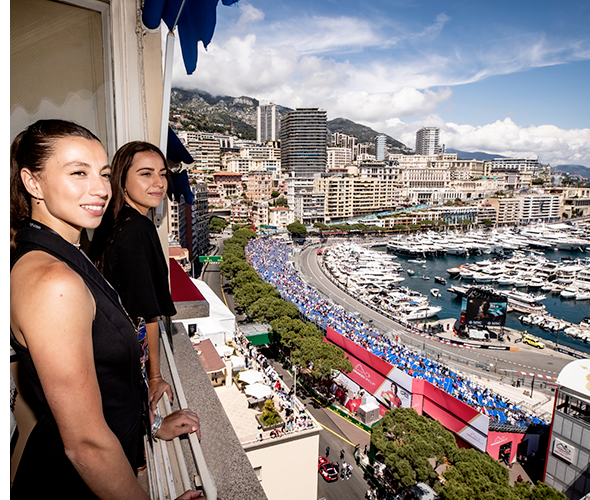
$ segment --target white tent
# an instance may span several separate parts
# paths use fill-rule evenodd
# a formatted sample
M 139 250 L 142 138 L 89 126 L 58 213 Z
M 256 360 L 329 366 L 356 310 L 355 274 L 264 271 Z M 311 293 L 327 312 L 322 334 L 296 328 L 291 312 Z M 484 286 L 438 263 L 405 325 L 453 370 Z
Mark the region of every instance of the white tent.
M 260 382 L 264 379 L 263 375 L 259 372 L 255 370 L 247 370 L 239 373 L 239 381 L 248 384 L 254 384 Z
M 233 371 L 237 371 L 245 368 L 245 359 L 237 356 L 231 356 L 231 362 Z
M 248 395 L 258 399 L 266 398 L 272 395 L 272 391 L 270 387 L 263 384 L 258 383 L 254 383 L 246 387 L 244 392 Z

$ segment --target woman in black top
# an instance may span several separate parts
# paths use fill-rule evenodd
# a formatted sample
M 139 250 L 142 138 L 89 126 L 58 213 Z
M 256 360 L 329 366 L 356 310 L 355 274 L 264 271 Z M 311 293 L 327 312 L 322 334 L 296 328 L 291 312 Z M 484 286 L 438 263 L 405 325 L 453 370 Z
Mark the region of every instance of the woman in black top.
M 167 162 L 160 150 L 151 143 L 136 141 L 122 146 L 113 158 L 111 183 L 113 192 L 113 199 L 107 216 L 92 239 L 91 255 L 107 280 L 119 293 L 123 305 L 137 326 L 142 319 L 146 322 L 148 350 L 150 402 L 153 410 L 165 391 L 172 400 L 172 392 L 168 383 L 163 380 L 160 369 L 158 316 L 175 316 L 176 312 L 170 293 L 168 278 L 168 267 L 155 226 L 147 216 L 150 209 L 156 207 L 165 200 L 169 184 Z
M 111 196 L 110 171 L 107 155 L 99 140 L 87 130 L 74 124 L 58 120 L 42 120 L 32 125 L 15 139 L 11 147 L 11 344 L 17 353 L 30 379 L 38 422 L 28 439 L 11 489 L 11 498 L 72 498 L 149 499 L 135 477 L 135 462 L 143 433 L 142 418 L 146 415 L 147 395 L 142 389 L 140 351 L 135 329 L 121 306 L 117 295 L 79 248 L 82 228 L 97 228 Z M 165 439 L 196 430 L 197 422 L 187 410 L 166 418 L 157 436 Z M 191 490 L 180 498 L 196 498 L 200 493 Z

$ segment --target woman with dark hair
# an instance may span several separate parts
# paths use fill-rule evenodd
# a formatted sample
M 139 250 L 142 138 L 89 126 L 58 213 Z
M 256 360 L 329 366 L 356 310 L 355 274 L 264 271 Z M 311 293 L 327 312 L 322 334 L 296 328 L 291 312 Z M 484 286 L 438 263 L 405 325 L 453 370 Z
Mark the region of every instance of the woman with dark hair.
M 123 305 L 137 326 L 145 320 L 147 335 L 149 375 L 150 403 L 153 411 L 165 391 L 172 401 L 172 389 L 161 376 L 159 354 L 159 335 L 158 316 L 170 317 L 177 313 L 170 294 L 168 278 L 168 267 L 154 223 L 147 216 L 150 208 L 154 208 L 164 201 L 170 183 L 166 159 L 158 148 L 150 143 L 135 141 L 122 146 L 113 157 L 111 182 L 113 199 L 107 216 L 92 238 L 91 256 L 107 280 L 119 294 Z
M 38 421 L 27 440 L 11 490 L 11 498 L 69 498 L 149 499 L 134 474 L 145 425 L 150 428 L 146 389 L 140 362 L 140 348 L 135 328 L 120 303 L 118 296 L 79 248 L 82 229 L 98 227 L 111 197 L 110 168 L 106 152 L 98 139 L 83 127 L 62 120 L 40 120 L 16 137 L 11 147 L 11 227 L 10 340 L 30 381 Z M 181 410 L 159 422 L 158 438 L 169 439 L 187 432 L 198 431 L 198 421 L 188 410 Z M 184 493 L 181 498 L 196 498 L 201 492 Z

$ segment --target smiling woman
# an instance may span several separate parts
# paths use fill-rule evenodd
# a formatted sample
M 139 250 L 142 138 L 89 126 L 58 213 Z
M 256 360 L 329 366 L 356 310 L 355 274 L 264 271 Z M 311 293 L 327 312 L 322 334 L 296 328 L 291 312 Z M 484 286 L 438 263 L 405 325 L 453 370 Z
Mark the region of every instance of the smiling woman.
M 156 207 L 164 201 L 169 183 L 166 159 L 158 148 L 150 143 L 135 141 L 122 146 L 114 157 L 112 165 L 113 172 L 111 184 L 113 191 L 112 207 L 93 237 L 91 255 L 107 280 L 119 294 L 123 305 L 137 326 L 145 321 L 147 334 L 150 400 L 153 410 L 165 391 L 172 401 L 173 394 L 169 384 L 162 379 L 159 358 L 159 337 L 158 316 L 170 317 L 177 313 L 170 294 L 167 264 L 155 226 L 147 216 L 150 209 Z
M 110 169 L 106 152 L 98 139 L 86 129 L 73 123 L 59 120 L 40 120 L 16 137 L 11 147 L 11 219 L 10 342 L 28 379 L 25 391 L 30 396 L 38 421 L 28 438 L 13 481 L 11 499 L 57 497 L 64 499 L 82 498 L 145 499 L 149 498 L 135 477 L 144 431 L 150 428 L 147 391 L 140 361 L 141 352 L 136 332 L 117 295 L 79 248 L 82 229 L 98 227 L 111 196 Z M 180 410 L 151 425 L 151 435 L 168 440 L 187 432 L 198 432 L 198 419 L 190 411 Z M 178 498 L 197 498 L 199 493 L 190 490 Z

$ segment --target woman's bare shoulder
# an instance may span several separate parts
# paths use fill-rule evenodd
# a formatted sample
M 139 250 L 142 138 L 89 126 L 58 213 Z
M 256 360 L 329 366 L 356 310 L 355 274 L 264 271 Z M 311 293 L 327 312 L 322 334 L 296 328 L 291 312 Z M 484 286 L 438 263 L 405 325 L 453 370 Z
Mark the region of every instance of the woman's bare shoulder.
M 61 315 L 65 319 L 74 314 L 88 314 L 93 315 L 94 303 L 92 296 L 81 276 L 64 262 L 44 252 L 34 251 L 23 256 L 14 266 L 11 272 L 10 294 L 11 304 L 11 323 L 18 331 L 25 325 L 41 324 L 50 316 Z

